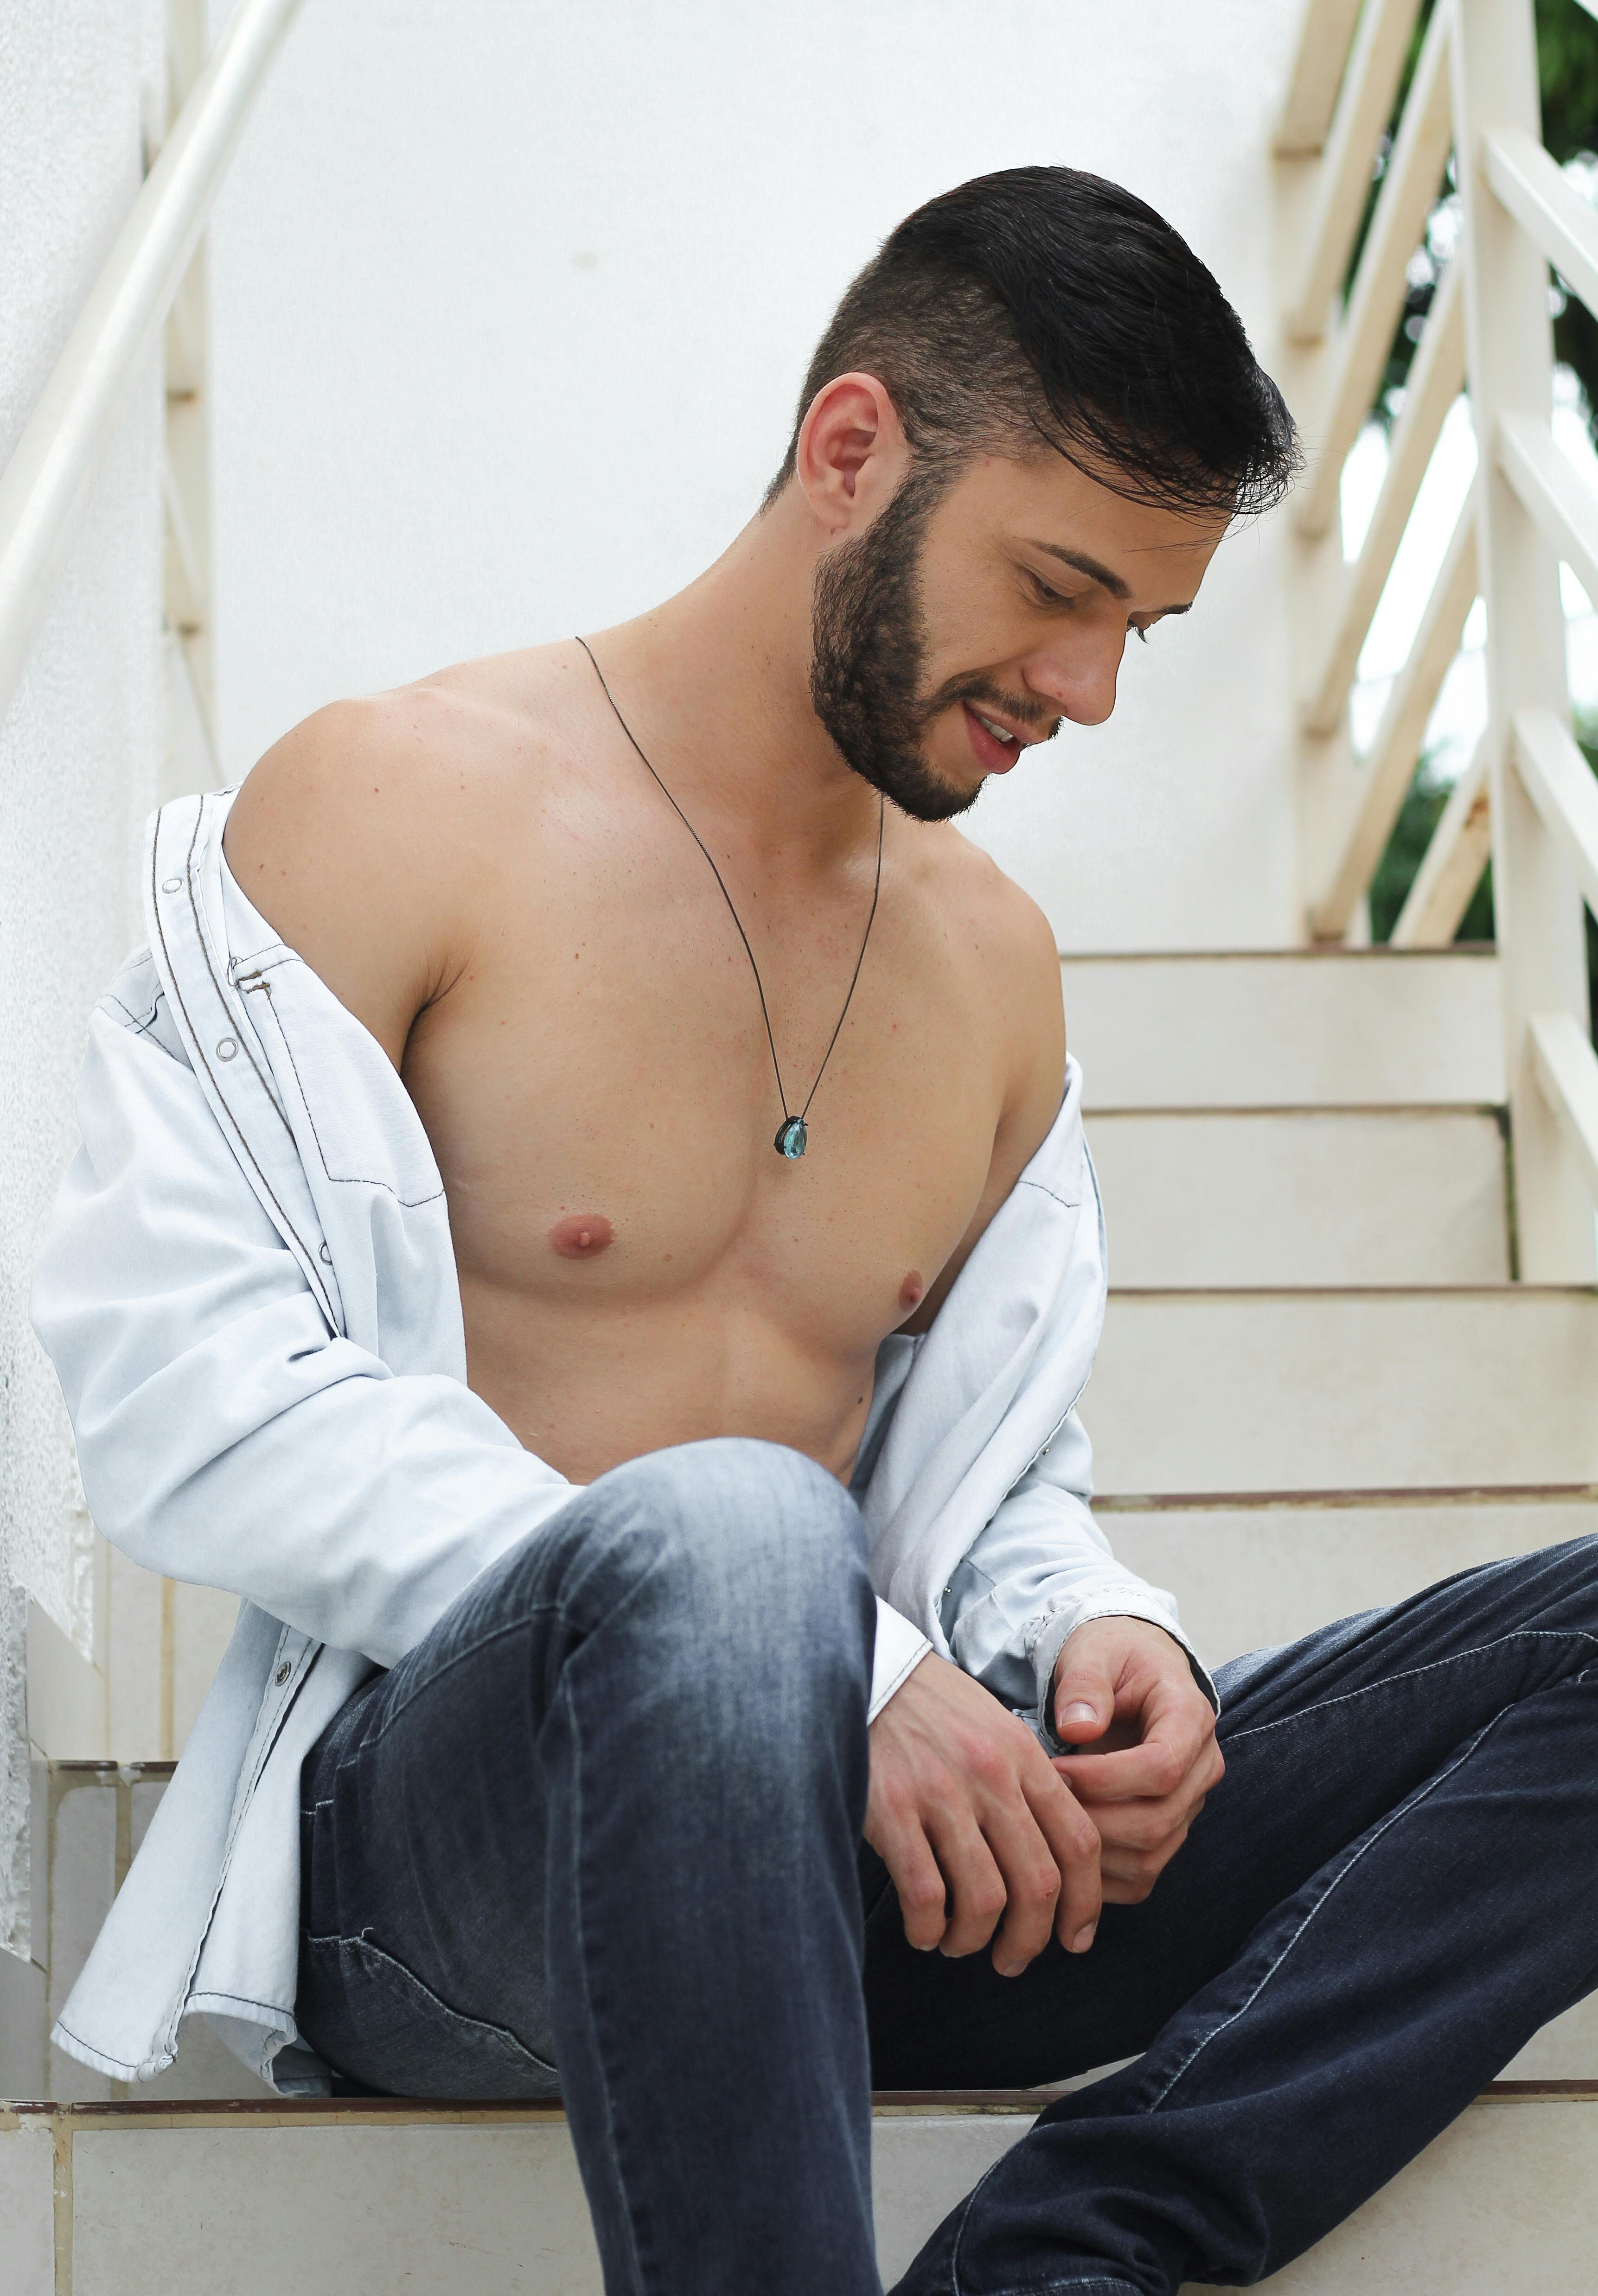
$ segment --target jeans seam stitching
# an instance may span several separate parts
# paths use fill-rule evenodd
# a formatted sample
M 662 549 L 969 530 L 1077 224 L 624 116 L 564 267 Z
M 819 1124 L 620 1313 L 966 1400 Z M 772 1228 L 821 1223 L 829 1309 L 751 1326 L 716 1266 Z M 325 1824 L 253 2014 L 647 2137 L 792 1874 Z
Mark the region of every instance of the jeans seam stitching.
M 1144 2110 L 1156 2112 L 1209 2045 L 1247 2014 L 1340 1884 L 1401 1819 L 1422 1807 L 1466 1762 L 1512 1708 L 1505 1706 L 1475 1734 L 1447 1767 L 1428 1780 L 1423 1790 L 1394 1810 L 1342 1866 L 1316 1899 L 1243 2002 L 1227 2017 L 1204 2033 L 1181 2064 L 1177 2066 Z
M 1524 1640 L 1586 1643 L 1598 1652 L 1598 1638 L 1582 1629 L 1513 1629 L 1491 1641 L 1415 1667 L 1406 1668 L 1353 1691 L 1342 1693 L 1275 1719 L 1227 1733 L 1226 1743 L 1234 1747 L 1244 1739 L 1292 1726 L 1375 1693 L 1469 1660 L 1487 1657 L 1507 1644 Z
M 305 1934 L 304 1942 L 309 1948 L 333 1946 L 342 1952 L 348 1948 L 374 1956 L 402 1973 L 405 1978 L 456 2024 L 471 2026 L 510 2044 L 522 2055 L 558 2082 L 559 2068 L 530 2048 L 512 2030 L 455 2007 L 396 1955 L 382 1948 L 365 1930 L 354 1935 L 336 1931 L 321 1935 Z

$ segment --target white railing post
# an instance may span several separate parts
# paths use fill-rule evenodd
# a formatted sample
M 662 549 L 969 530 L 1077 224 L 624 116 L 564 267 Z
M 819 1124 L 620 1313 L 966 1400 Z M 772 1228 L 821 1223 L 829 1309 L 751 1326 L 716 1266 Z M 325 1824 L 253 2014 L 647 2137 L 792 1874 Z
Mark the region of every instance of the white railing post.
M 1516 128 L 1541 135 L 1533 0 L 1445 0 L 1454 7 L 1453 73 L 1456 165 L 1462 199 L 1467 373 L 1479 450 L 1476 503 L 1479 581 L 1486 603 L 1488 720 L 1485 747 L 1489 778 L 1496 919 L 1506 1039 L 1520 1275 L 1535 1281 L 1591 1281 L 1595 1272 L 1594 1208 L 1582 1166 L 1538 1081 L 1532 1017 L 1567 1014 L 1585 1029 L 1587 1002 L 1581 897 L 1569 859 L 1543 821 L 1514 768 L 1510 732 L 1516 711 L 1543 708 L 1569 719 L 1564 634 L 1556 554 L 1505 478 L 1498 454 L 1499 422 L 1507 415 L 1547 424 L 1552 408 L 1552 346 L 1547 266 L 1542 253 L 1496 196 L 1487 182 L 1484 138 L 1492 129 Z

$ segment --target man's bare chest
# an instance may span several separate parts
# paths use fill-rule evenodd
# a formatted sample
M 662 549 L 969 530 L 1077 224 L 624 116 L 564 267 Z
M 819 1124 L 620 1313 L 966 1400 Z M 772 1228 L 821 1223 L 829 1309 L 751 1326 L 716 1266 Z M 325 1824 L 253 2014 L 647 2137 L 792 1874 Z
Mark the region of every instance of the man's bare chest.
M 483 936 L 483 960 L 414 1030 L 404 1072 L 439 1159 L 463 1282 L 520 1292 L 531 1307 L 748 1306 L 825 1351 L 860 1352 L 904 1318 L 906 1283 L 926 1289 L 966 1229 L 987 1179 L 1004 1087 L 1001 1052 L 976 983 L 944 946 L 884 906 L 856 988 L 813 1099 L 808 1098 L 842 1004 L 855 955 L 840 920 L 752 922 L 760 984 L 723 904 L 635 876 L 628 886 L 598 881 L 524 916 L 508 914 Z M 785 1160 L 773 1146 L 778 1126 L 809 1103 L 805 1157 Z

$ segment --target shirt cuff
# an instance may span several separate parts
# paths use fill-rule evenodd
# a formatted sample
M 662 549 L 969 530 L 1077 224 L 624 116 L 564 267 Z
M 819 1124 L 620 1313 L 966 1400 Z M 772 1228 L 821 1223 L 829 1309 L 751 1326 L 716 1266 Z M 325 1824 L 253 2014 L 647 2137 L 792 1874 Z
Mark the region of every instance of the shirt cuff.
M 933 1645 L 922 1632 L 882 1598 L 878 1596 L 876 1630 L 868 1719 L 872 1722 Z
M 1063 1644 L 1078 1627 L 1103 1617 L 1135 1617 L 1157 1626 L 1172 1638 L 1184 1652 L 1196 1684 L 1218 1716 L 1221 1704 L 1212 1679 L 1182 1632 L 1168 1615 L 1151 1603 L 1146 1606 L 1124 1592 L 1055 1611 L 1044 1623 L 1030 1648 L 1038 1697 L 1037 1732 L 1052 1751 L 1074 1751 L 1055 1736 L 1053 1716 L 1053 1677 Z

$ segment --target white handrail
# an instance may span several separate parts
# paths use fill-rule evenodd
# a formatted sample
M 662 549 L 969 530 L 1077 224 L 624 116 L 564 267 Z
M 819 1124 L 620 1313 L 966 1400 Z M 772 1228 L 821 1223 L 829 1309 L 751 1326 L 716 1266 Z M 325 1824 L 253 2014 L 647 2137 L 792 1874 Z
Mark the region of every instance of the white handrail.
M 1598 915 L 1598 784 L 1569 730 L 1552 711 L 1533 707 L 1516 712 L 1512 726 L 1514 762 L 1521 782 L 1569 864 L 1589 907 Z
M 1314 425 L 1318 464 L 1298 515 L 1301 531 L 1323 531 L 1336 511 L 1341 466 L 1370 408 L 1404 304 L 1407 266 L 1441 182 L 1452 139 L 1448 56 L 1449 13 L 1439 8 L 1429 27 L 1336 339 L 1329 382 Z
M 1558 556 L 1568 563 L 1591 598 L 1598 599 L 1598 494 L 1555 444 L 1547 421 L 1521 415 L 1504 414 L 1497 424 L 1497 463 L 1505 478 Z
M 1594 1201 L 1598 1202 L 1598 1056 L 1581 1023 L 1566 1013 L 1532 1014 L 1527 1025 L 1532 1064 L 1540 1091 L 1565 1132 Z
M 1366 0 L 1331 125 L 1284 317 L 1287 334 L 1295 341 L 1315 341 L 1325 332 L 1334 295 L 1354 241 L 1370 179 L 1371 159 L 1397 89 L 1421 0 Z
M 1362 771 L 1363 786 L 1341 849 L 1324 890 L 1312 905 L 1313 927 L 1320 938 L 1341 938 L 1347 931 L 1390 836 L 1413 776 L 1429 719 L 1455 654 L 1479 586 L 1476 507 L 1469 496 L 1462 508 L 1408 656 L 1395 680 Z
M 1347 707 L 1359 658 L 1448 411 L 1465 381 L 1464 318 L 1460 266 L 1451 263 L 1438 285 L 1406 382 L 1403 409 L 1392 430 L 1387 471 L 1358 556 L 1348 570 L 1342 599 L 1329 627 L 1304 701 L 1303 723 L 1311 734 L 1332 733 Z M 1306 519 L 1299 520 L 1299 530 L 1315 533 Z
M 299 0 L 242 0 L 177 119 L 86 301 L 0 482 L 0 715 L 9 706 L 75 529 L 110 446 L 138 367 L 182 281 L 254 96 Z
M 1393 947 L 1444 947 L 1453 941 L 1489 858 L 1491 847 L 1491 803 L 1489 780 L 1489 744 L 1485 735 L 1450 794 L 1389 939 Z
M 1484 139 L 1487 178 L 1495 193 L 1590 310 L 1598 311 L 1598 216 L 1538 141 L 1523 129 L 1507 128 L 1493 131 Z

